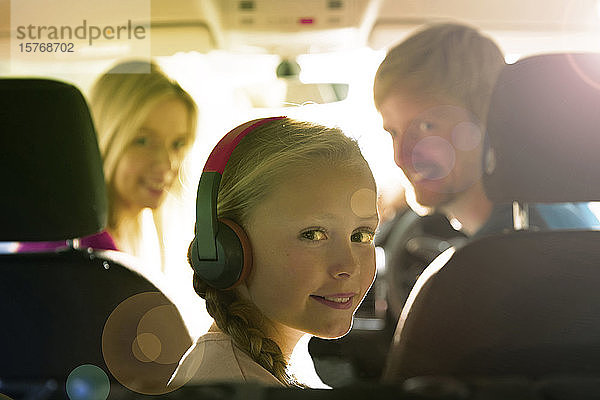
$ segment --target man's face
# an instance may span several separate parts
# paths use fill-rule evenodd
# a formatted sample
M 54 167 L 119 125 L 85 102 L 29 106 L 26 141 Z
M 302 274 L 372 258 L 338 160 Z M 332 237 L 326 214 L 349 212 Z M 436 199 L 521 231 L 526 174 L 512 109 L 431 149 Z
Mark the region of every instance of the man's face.
M 385 130 L 391 134 L 393 141 L 395 162 L 402 170 L 413 187 L 417 202 L 426 207 L 438 208 L 450 205 L 476 184 L 480 182 L 482 171 L 481 163 L 483 134 L 479 126 L 468 111 L 463 108 L 442 100 L 430 98 L 418 98 L 400 93 L 392 93 L 384 100 L 380 108 Z

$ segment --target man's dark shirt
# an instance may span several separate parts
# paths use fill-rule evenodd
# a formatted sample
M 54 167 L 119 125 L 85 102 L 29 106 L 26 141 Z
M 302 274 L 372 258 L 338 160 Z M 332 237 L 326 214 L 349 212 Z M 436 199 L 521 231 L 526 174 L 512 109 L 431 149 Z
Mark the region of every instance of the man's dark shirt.
M 467 237 L 462 233 L 453 229 L 446 218 L 442 214 L 437 214 L 421 217 L 409 209 L 399 214 L 394 220 L 384 224 L 376 236 L 376 245 L 384 248 L 386 259 L 385 279 L 388 285 L 388 306 L 392 319 L 398 317 L 411 289 L 422 272 L 439 254 L 451 246 L 459 247 L 469 241 L 488 235 L 510 232 L 513 228 L 512 204 L 502 204 L 494 207 L 490 216 L 481 228 L 471 237 Z M 599 228 L 600 223 L 585 203 L 563 203 L 559 204 L 537 204 L 530 206 L 529 226 L 533 230 Z

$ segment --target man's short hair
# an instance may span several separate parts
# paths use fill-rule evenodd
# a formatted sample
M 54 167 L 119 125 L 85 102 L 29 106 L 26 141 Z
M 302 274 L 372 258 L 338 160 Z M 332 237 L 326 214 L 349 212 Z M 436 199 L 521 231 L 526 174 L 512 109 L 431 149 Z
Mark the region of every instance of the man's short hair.
M 484 124 L 490 96 L 498 74 L 505 64 L 503 56 L 497 45 L 490 39 L 471 27 L 455 23 L 439 23 L 423 27 L 391 49 L 379 67 L 374 80 L 374 95 L 375 105 L 379 109 L 383 101 L 392 93 L 401 92 L 420 97 L 438 97 L 456 102 L 468 110 Z

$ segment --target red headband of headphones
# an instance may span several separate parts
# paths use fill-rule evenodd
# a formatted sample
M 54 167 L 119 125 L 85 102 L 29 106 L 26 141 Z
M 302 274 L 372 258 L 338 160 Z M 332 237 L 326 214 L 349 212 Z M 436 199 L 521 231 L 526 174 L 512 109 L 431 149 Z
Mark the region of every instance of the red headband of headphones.
M 232 130 L 221 139 L 212 151 L 204 167 L 203 172 L 217 172 L 222 175 L 224 169 L 233 151 L 242 139 L 249 133 L 258 127 L 272 121 L 287 118 L 284 116 L 279 116 L 277 117 L 272 117 L 255 120 L 245 123 Z

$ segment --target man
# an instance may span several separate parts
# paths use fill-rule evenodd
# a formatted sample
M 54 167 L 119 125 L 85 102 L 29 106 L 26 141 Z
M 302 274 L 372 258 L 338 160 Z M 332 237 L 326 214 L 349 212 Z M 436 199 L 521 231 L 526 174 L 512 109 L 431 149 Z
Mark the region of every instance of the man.
M 494 206 L 485 194 L 482 182 L 483 168 L 483 145 L 487 110 L 494 84 L 505 63 L 501 51 L 493 41 L 472 27 L 453 23 L 432 24 L 419 30 L 390 50 L 378 69 L 374 84 L 375 104 L 382 116 L 384 128 L 392 135 L 395 161 L 403 171 L 411 185 L 415 200 L 421 205 L 443 214 L 450 219 L 460 223 L 462 233 L 471 238 L 512 228 L 512 210 L 510 206 Z M 588 226 L 587 218 L 593 218 L 592 214 L 575 205 L 533 207 L 530 224 L 540 229 L 560 227 L 569 228 Z
M 430 209 L 433 215 L 421 219 L 410 210 L 396 218 L 397 223 L 379 231 L 388 233 L 376 238 L 378 245 L 384 247 L 386 256 L 386 279 L 390 288 L 388 292 L 388 305 L 391 319 L 397 319 L 412 287 L 423 269 L 441 252 L 452 245 L 459 246 L 467 240 L 512 229 L 512 205 L 495 205 L 487 198 L 482 184 L 484 140 L 487 111 L 494 84 L 505 63 L 502 53 L 495 43 L 475 29 L 461 24 L 441 23 L 421 28 L 390 50 L 378 69 L 374 83 L 374 102 L 382 116 L 384 128 L 389 132 L 393 140 L 395 162 L 403 171 L 411 185 L 407 190 L 407 197 Z M 535 229 L 588 227 L 598 222 L 585 204 L 549 205 L 532 205 L 530 215 L 530 225 Z M 460 232 L 454 232 L 443 216 L 460 227 Z

